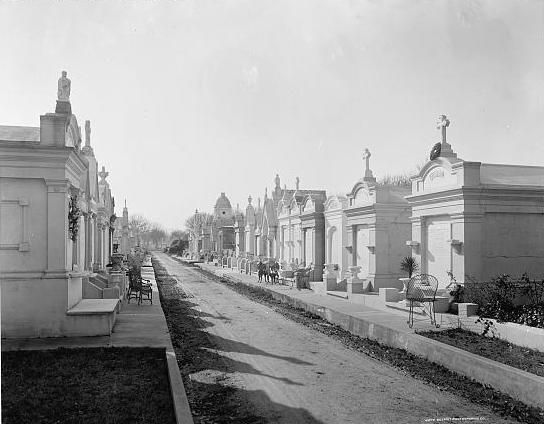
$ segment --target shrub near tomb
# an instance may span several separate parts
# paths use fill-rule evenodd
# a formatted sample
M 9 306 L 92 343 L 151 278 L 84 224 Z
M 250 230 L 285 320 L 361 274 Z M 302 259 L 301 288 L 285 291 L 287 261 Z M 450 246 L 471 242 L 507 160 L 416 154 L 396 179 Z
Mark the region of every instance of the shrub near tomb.
M 409 256 L 405 256 L 401 261 L 401 265 L 400 269 L 408 274 L 408 278 L 411 278 L 415 272 L 416 273 L 419 269 L 419 265 L 414 257 Z
M 544 281 L 530 280 L 525 272 L 519 279 L 513 279 L 508 275 L 501 275 L 489 282 L 466 282 L 464 286 L 464 301 L 479 304 L 479 314 L 481 318 L 491 318 L 501 322 L 510 322 L 544 329 Z

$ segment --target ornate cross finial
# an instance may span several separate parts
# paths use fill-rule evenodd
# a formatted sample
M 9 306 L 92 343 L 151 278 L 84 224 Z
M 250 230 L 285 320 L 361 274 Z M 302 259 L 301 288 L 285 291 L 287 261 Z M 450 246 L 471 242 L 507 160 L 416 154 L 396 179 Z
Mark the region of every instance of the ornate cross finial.
M 366 149 L 363 152 L 363 158 L 365 161 L 365 178 L 373 178 L 373 176 L 372 172 L 370 168 L 369 162 L 371 155 L 371 153 L 368 148 L 364 148 Z
M 363 158 L 365 161 L 366 167 L 366 171 L 369 171 L 370 169 L 369 164 L 369 160 L 371 156 L 371 153 L 368 148 L 365 148 L 364 152 L 363 153 Z
M 90 120 L 86 120 L 85 123 L 85 146 L 86 146 L 90 147 L 91 143 L 90 144 L 91 131 Z
M 446 143 L 446 128 L 450 126 L 450 121 L 451 120 L 447 119 L 446 115 L 441 115 L 438 117 L 437 124 L 437 129 L 441 129 L 442 143 Z
M 105 167 L 106 166 L 102 166 L 102 170 L 97 174 L 99 175 L 101 179 L 100 183 L 103 184 L 107 183 L 106 182 L 106 178 L 108 177 L 109 173 L 110 172 L 106 172 Z
M 296 180 L 296 189 L 298 192 L 300 184 L 300 180 L 298 176 L 297 175 L 295 182 Z

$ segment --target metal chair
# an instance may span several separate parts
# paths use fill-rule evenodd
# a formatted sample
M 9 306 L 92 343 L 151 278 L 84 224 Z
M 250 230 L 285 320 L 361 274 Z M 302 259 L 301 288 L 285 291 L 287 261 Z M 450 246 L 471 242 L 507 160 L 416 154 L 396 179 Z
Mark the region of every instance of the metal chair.
M 135 272 L 129 272 L 129 286 L 127 303 L 130 303 L 130 299 L 134 298 L 138 300 L 138 305 L 140 305 L 143 300 L 149 300 L 152 305 L 152 288 L 149 280 L 141 278 L 141 275 Z M 145 295 L 147 299 L 143 299 L 143 295 Z
M 436 321 L 434 303 L 436 300 L 436 296 L 438 285 L 438 281 L 434 276 L 426 274 L 420 274 L 412 277 L 408 283 L 406 293 L 406 300 L 409 301 L 409 311 L 408 324 L 411 329 L 413 327 L 414 317 L 414 303 L 423 304 L 423 310 L 426 303 L 429 303 L 429 309 L 428 313 L 432 324 L 438 328 L 439 326 Z

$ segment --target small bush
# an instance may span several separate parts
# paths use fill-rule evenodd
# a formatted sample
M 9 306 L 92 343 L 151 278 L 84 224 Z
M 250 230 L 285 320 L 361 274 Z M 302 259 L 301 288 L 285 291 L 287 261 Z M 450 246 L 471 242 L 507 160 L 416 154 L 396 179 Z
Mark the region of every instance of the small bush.
M 511 322 L 540 328 L 544 328 L 544 281 L 531 281 L 526 274 L 518 279 L 513 279 L 508 275 L 501 275 L 489 282 L 465 282 L 464 291 L 464 301 L 479 304 L 479 315 L 484 318 L 491 318 L 501 322 Z

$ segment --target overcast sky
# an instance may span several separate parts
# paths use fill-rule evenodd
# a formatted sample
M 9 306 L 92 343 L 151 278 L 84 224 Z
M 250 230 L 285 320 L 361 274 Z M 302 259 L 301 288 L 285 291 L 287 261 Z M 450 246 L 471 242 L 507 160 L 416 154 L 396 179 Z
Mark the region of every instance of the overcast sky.
M 233 204 L 246 208 L 248 194 L 263 198 L 265 186 L 272 190 L 276 172 L 289 188 L 299 175 L 302 189 L 326 189 L 328 194 L 347 193 L 364 172 L 362 153 L 366 146 L 373 153 L 370 162 L 375 176 L 411 171 L 424 160 L 440 136 L 434 125 L 438 114 L 447 114 L 451 121 L 447 139 L 462 159 L 482 162 L 544 165 L 544 2 L 535 0 L 405 1 L 276 0 L 155 2 L 47 1 L 0 2 L 0 125 L 39 126 L 39 115 L 54 111 L 58 78 L 64 69 L 72 81 L 71 106 L 82 128 L 86 119 L 92 120 L 92 144 L 100 166 L 106 165 L 119 216 L 125 197 L 131 213 L 140 213 L 170 229 L 179 228 L 195 209 L 211 211 L 217 198 L 224 190 Z

